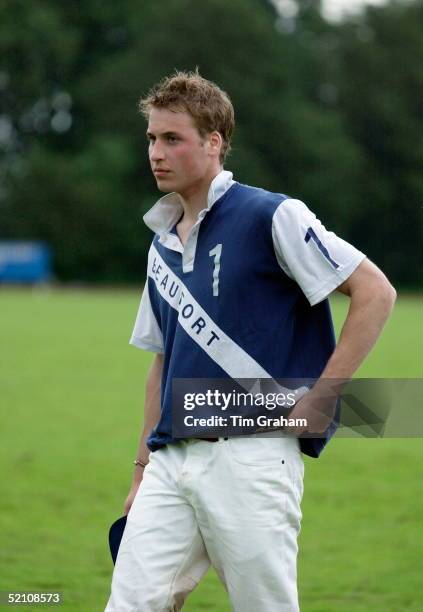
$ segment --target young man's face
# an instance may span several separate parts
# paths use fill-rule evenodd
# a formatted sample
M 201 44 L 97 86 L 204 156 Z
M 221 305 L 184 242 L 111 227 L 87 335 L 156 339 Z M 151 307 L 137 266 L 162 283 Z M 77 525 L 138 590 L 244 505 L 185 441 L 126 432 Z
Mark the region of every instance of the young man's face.
M 204 185 L 220 169 L 219 158 L 216 154 L 209 138 L 202 138 L 191 116 L 186 112 L 173 112 L 169 110 L 152 108 L 150 112 L 147 133 L 147 137 L 149 141 L 149 155 L 151 167 L 156 179 L 159 190 L 165 192 L 176 192 L 185 197 L 194 193 Z

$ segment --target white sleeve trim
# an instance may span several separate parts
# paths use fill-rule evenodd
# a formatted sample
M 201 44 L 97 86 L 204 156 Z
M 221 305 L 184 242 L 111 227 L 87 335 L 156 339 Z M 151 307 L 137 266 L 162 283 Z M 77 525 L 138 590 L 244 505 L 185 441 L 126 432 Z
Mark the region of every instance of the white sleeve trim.
M 164 354 L 164 350 L 163 347 L 161 347 L 151 344 L 140 339 L 134 336 L 132 336 L 129 342 L 129 344 L 134 346 L 137 348 L 151 352 L 156 353 Z
M 363 253 L 360 253 L 356 260 L 352 261 L 350 265 L 346 266 L 340 271 L 338 269 L 336 276 L 328 280 L 321 288 L 311 295 L 306 296 L 311 306 L 315 305 L 322 301 L 326 298 L 341 284 L 354 272 L 359 265 L 366 257 Z
M 302 201 L 293 199 L 283 200 L 275 212 L 272 221 L 272 232 L 273 244 L 277 261 L 285 273 L 298 284 L 312 306 L 320 302 L 349 277 L 366 256 L 353 246 L 326 229 Z
M 148 278 L 144 287 L 134 327 L 129 343 L 141 349 L 157 353 L 164 353 L 163 337 L 161 330 L 157 321 L 151 304 L 149 292 Z

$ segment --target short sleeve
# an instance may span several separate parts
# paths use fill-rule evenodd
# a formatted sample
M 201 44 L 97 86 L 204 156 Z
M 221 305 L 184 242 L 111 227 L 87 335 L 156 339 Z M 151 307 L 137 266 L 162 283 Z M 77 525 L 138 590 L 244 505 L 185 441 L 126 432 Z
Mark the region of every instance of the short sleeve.
M 325 228 L 322 224 L 303 202 L 293 199 L 287 199 L 281 203 L 275 212 L 272 221 L 272 236 L 276 256 L 280 266 L 289 277 L 296 281 L 312 306 L 318 303 L 324 299 L 353 273 L 366 256 L 353 246 Z
M 148 278 L 143 291 L 132 335 L 130 339 L 130 344 L 142 349 L 156 353 L 163 353 L 164 351 L 162 332 L 157 322 L 150 300 Z

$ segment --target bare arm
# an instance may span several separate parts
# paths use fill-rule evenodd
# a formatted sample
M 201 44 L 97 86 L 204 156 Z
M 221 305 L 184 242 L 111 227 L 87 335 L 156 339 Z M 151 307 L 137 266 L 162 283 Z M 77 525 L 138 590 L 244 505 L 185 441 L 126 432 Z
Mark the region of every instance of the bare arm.
M 393 307 L 396 297 L 396 292 L 384 274 L 373 263 L 366 259 L 358 267 L 350 277 L 336 289 L 350 297 L 350 307 L 341 331 L 338 343 L 321 376 L 313 388 L 298 404 L 291 413 L 290 418 L 307 418 L 309 425 L 301 431 L 321 432 L 325 430 L 330 421 L 322 408 L 320 398 L 328 395 L 324 379 L 349 379 L 359 367 L 374 346 Z
M 147 377 L 144 410 L 144 424 L 140 439 L 136 458 L 147 465 L 150 452 L 146 444 L 148 438 L 152 430 L 159 420 L 160 416 L 161 381 L 164 356 L 161 354 L 156 354 L 153 362 Z M 124 514 L 126 515 L 129 511 L 143 477 L 144 468 L 136 464 L 134 471 L 132 484 L 124 505 Z
M 337 290 L 350 297 L 350 307 L 340 335 L 338 343 L 321 376 L 323 378 L 350 378 L 362 363 L 375 344 L 392 310 L 396 297 L 396 292 L 384 274 L 370 261 L 366 258 L 355 271 Z

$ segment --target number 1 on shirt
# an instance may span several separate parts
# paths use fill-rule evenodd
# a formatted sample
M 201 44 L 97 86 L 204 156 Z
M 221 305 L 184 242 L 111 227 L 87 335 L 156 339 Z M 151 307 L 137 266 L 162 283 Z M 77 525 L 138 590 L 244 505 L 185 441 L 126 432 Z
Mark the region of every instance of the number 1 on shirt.
M 219 284 L 220 262 L 222 250 L 222 244 L 220 243 L 215 246 L 209 253 L 209 256 L 214 257 L 213 283 L 212 285 L 213 291 L 213 296 L 219 296 Z

